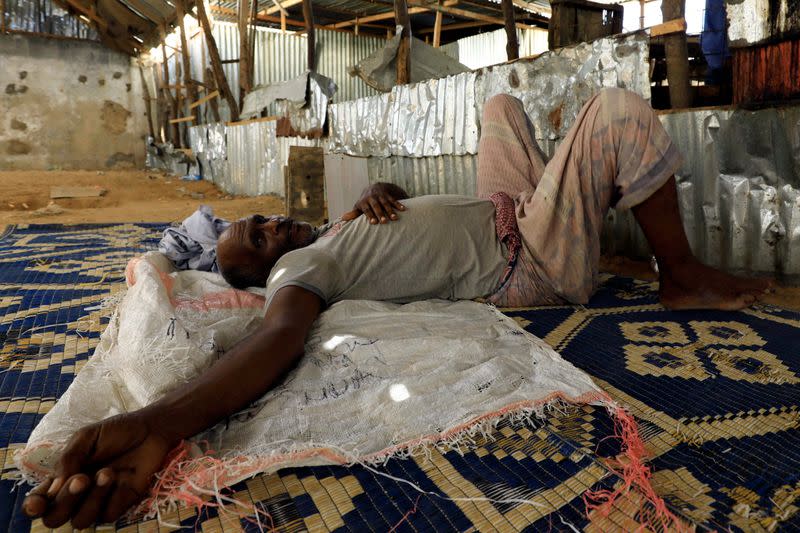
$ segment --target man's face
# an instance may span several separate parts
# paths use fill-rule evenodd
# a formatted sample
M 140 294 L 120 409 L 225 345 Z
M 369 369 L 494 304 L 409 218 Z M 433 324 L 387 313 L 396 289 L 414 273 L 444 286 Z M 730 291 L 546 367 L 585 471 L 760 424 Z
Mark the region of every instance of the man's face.
M 220 266 L 223 270 L 233 265 L 250 265 L 263 271 L 265 276 L 280 257 L 289 251 L 306 246 L 312 242 L 313 228 L 310 224 L 279 216 L 265 217 L 261 215 L 254 215 L 236 221 L 220 236 L 217 247 L 217 256 Z

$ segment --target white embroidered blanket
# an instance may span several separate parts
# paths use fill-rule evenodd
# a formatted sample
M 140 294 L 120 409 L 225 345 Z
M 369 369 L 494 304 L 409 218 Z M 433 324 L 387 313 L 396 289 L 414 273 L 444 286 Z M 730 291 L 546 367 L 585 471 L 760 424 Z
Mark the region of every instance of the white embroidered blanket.
M 344 301 L 336 304 L 322 314 L 308 337 L 305 356 L 284 382 L 252 405 L 195 438 L 194 453 L 215 449 L 214 455 L 184 461 L 156 503 L 175 501 L 176 487 L 187 490 L 220 488 L 255 474 L 290 466 L 359 462 L 371 463 L 414 452 L 424 445 L 459 445 L 465 436 L 484 430 L 504 416 L 537 416 L 553 401 L 585 402 L 599 399 L 598 390 L 588 376 L 567 362 L 541 340 L 525 332 L 516 322 L 490 307 L 474 302 L 426 301 L 404 305 L 367 301 Z M 168 260 L 156 253 L 130 262 L 127 273 L 129 290 L 120 303 L 95 352 L 65 394 L 37 426 L 16 462 L 27 478 L 38 478 L 51 470 L 63 445 L 78 427 L 150 404 L 173 388 L 201 373 L 259 324 L 263 315 L 263 296 L 230 289 L 218 275 L 193 271 L 171 272 Z

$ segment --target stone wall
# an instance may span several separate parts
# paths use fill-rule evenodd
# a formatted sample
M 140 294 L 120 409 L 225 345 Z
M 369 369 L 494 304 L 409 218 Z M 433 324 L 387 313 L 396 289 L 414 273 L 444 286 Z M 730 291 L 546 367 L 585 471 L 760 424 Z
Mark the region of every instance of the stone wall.
M 129 56 L 108 49 L 100 44 L 86 41 L 56 40 L 25 36 L 0 36 L 0 170 L 21 169 L 98 169 L 144 167 L 144 140 L 147 130 L 139 71 Z

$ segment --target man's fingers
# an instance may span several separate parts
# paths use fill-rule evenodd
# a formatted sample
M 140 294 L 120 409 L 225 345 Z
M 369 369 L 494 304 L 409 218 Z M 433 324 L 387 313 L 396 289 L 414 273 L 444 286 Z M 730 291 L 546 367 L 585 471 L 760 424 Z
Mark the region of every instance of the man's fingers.
M 56 467 L 56 477 L 48 493 L 51 497 L 58 493 L 62 490 L 62 484 L 65 480 L 82 471 L 83 467 L 92 460 L 92 455 L 99 431 L 98 427 L 94 426 L 90 426 L 80 430 L 72 437 L 64 451 Z
M 91 481 L 87 475 L 83 474 L 76 474 L 67 479 L 62 488 L 54 499 L 43 517 L 43 522 L 46 527 L 52 528 L 56 528 L 66 523 L 83 500 L 88 489 L 91 485 Z
M 79 529 L 87 528 L 96 522 L 102 511 L 114 485 L 115 478 L 113 470 L 109 468 L 104 468 L 99 471 L 95 477 L 95 483 L 91 490 L 88 494 L 77 512 L 72 519 L 72 526 Z
M 382 195 L 379 199 L 385 212 L 391 220 L 396 220 L 397 216 L 394 212 L 392 201 L 393 200 Z
M 384 211 L 383 206 L 380 201 L 374 198 L 370 198 L 368 201 L 372 213 L 370 223 L 384 223 L 388 221 L 388 214 Z
M 49 478 L 28 493 L 23 503 L 23 510 L 30 518 L 36 518 L 42 515 L 46 511 L 49 501 L 47 496 L 47 492 L 53 482 L 53 478 Z
M 395 208 L 402 211 L 406 209 L 405 205 L 400 202 L 400 200 L 394 199 L 392 199 L 392 202 Z
M 143 499 L 143 497 L 129 485 L 124 481 L 120 481 L 116 486 L 110 497 L 103 513 L 103 522 L 114 522 L 120 518 L 131 506 Z

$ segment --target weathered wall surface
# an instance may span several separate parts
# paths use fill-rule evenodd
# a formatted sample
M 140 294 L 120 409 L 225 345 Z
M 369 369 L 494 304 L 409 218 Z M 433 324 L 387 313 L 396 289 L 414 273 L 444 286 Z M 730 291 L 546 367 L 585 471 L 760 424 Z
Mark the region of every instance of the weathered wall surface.
M 139 72 L 128 56 L 107 49 L 99 44 L 81 41 L 55 40 L 24 36 L 0 36 L 0 169 L 100 169 L 144 166 L 144 138 L 147 130 Z

